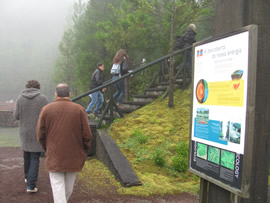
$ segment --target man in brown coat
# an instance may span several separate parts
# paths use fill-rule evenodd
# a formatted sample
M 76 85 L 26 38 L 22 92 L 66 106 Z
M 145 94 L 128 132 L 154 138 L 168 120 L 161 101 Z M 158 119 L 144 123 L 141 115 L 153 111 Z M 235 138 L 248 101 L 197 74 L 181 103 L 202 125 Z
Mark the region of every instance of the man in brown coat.
M 56 88 L 56 100 L 42 108 L 37 125 L 37 137 L 42 147 L 46 153 L 46 166 L 49 172 L 50 179 L 54 200 L 55 203 L 60 202 L 67 202 L 72 193 L 76 175 L 76 173 L 82 170 L 88 152 L 90 148 L 90 141 L 92 136 L 88 122 L 87 115 L 84 108 L 78 104 L 74 103 L 70 100 L 70 92 L 68 84 L 59 84 Z

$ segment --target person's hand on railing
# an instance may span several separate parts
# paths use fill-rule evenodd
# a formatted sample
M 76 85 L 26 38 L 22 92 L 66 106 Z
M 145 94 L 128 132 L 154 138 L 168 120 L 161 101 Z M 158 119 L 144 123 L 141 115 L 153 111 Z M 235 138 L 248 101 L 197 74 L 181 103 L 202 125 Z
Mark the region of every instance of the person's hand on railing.
M 130 78 L 133 78 L 134 76 L 135 75 L 130 75 Z M 134 71 L 130 70 L 127 72 L 130 73 Z
M 103 87 L 102 92 L 105 92 L 107 89 L 108 88 L 104 88 Z

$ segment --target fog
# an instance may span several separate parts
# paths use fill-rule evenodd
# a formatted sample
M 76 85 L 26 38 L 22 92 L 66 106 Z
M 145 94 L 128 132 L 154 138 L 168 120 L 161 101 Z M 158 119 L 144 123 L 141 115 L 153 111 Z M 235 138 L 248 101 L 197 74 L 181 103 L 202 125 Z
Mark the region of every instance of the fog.
M 27 80 L 37 79 L 41 85 L 41 92 L 47 95 L 51 101 L 54 90 L 54 87 L 51 76 L 53 68 L 58 52 L 58 45 L 69 19 L 72 14 L 73 3 L 77 0 L 0 0 L 0 102 L 16 99 L 20 92 L 25 86 Z

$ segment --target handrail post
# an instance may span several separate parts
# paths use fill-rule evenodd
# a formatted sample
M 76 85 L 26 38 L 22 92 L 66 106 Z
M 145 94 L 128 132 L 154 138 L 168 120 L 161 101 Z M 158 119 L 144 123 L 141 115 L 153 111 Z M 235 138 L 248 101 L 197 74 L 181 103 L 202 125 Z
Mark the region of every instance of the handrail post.
M 163 65 L 164 61 L 163 61 L 161 62 L 160 63 L 159 79 L 159 83 L 163 81 L 162 77 L 163 69 Z
M 110 125 L 112 123 L 114 119 L 113 112 L 113 101 L 114 103 L 113 96 L 113 85 L 111 85 L 109 86 L 110 92 L 110 101 L 109 105 L 111 106 L 109 106 L 110 110 Z
M 129 77 L 128 77 L 124 79 L 125 83 L 125 98 L 127 102 L 129 99 Z
M 186 59 L 187 51 L 184 52 L 183 67 L 183 85 L 182 89 L 185 89 L 186 85 L 186 74 L 187 66 L 186 68 L 187 63 L 186 65 Z

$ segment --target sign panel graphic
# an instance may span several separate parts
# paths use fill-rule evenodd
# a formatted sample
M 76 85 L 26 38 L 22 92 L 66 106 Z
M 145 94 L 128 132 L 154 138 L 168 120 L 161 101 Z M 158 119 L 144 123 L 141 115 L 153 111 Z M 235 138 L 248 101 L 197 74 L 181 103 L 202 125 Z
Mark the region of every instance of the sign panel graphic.
M 248 68 L 249 46 L 249 32 L 247 31 L 241 33 L 201 45 L 195 46 L 194 63 L 193 107 L 192 114 L 191 143 L 192 141 L 191 158 L 190 167 L 222 182 L 238 189 L 241 189 L 241 174 L 244 151 L 246 117 L 247 99 Z

